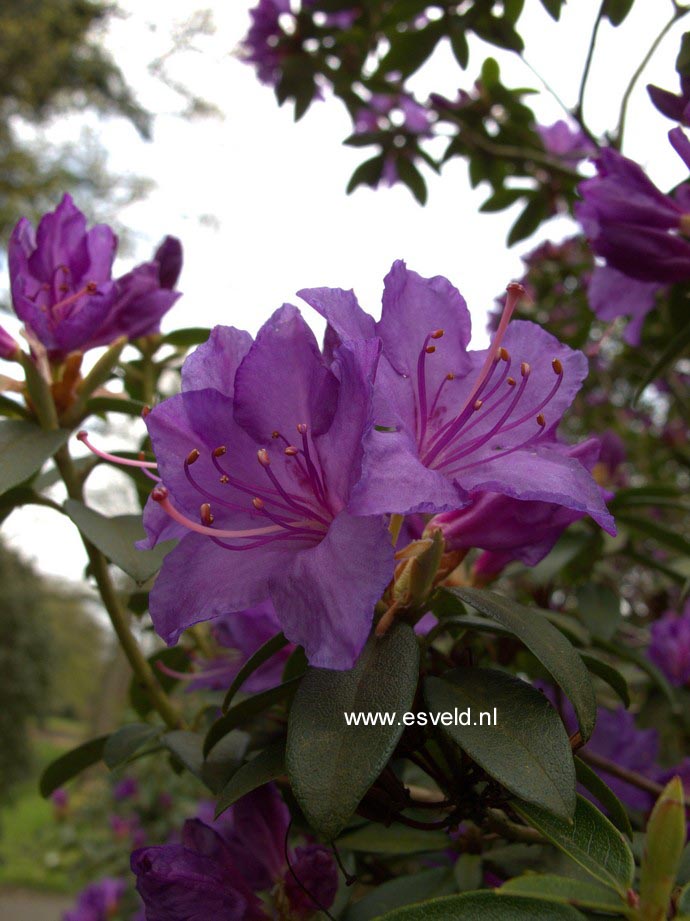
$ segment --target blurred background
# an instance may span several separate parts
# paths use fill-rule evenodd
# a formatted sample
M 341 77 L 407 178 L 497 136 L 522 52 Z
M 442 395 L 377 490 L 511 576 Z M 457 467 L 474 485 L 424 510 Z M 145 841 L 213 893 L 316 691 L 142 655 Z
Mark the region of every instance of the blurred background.
M 470 190 L 464 165 L 456 160 L 439 180 L 429 176 L 430 203 L 422 209 L 402 186 L 344 194 L 348 178 L 361 159 L 360 151 L 339 144 L 351 129 L 347 113 L 329 100 L 315 105 L 297 126 L 289 106 L 279 109 L 272 93 L 242 61 L 237 48 L 249 25 L 249 5 L 219 1 L 202 8 L 192 0 L 150 4 L 122 0 L 117 5 L 86 0 L 1 0 L 0 17 L 0 306 L 9 310 L 4 246 L 18 217 L 38 218 L 68 190 L 91 219 L 115 224 L 121 239 L 119 271 L 148 258 L 164 234 L 177 234 L 185 246 L 185 265 L 179 286 L 185 295 L 164 322 L 164 329 L 225 323 L 253 331 L 299 288 L 323 285 L 355 288 L 365 309 L 377 313 L 383 277 L 394 259 L 403 258 L 420 274 L 446 274 L 464 293 L 475 320 L 475 346 L 485 344 L 485 314 L 510 278 L 523 274 L 519 256 L 538 243 L 538 235 L 510 251 L 503 242 L 516 213 L 477 214 L 485 189 Z M 5 518 L 0 536 L 0 899 L 0 917 L 20 921 L 55 921 L 83 882 L 84 856 L 106 867 L 113 848 L 130 849 L 139 820 L 174 822 L 154 777 L 135 779 L 129 790 L 116 790 L 101 768 L 72 789 L 67 800 L 43 801 L 36 790 L 40 768 L 84 739 L 113 729 L 130 705 L 128 668 L 115 647 L 86 579 L 81 544 L 71 525 L 49 510 L 31 507 Z M 544 74 L 567 102 L 573 100 L 598 2 L 583 0 L 567 9 L 557 27 L 536 0 L 527 0 L 521 23 L 532 67 Z M 618 99 L 662 14 L 654 0 L 636 4 L 613 51 L 611 30 L 603 26 L 592 73 L 588 120 L 596 131 L 612 122 L 606 101 Z M 665 188 L 683 178 L 683 168 L 660 132 L 655 136 L 644 129 L 649 105 L 642 85 L 631 102 L 626 150 Z M 453 96 L 466 80 L 448 49 L 442 48 L 410 84 L 421 97 L 431 90 Z M 96 482 L 93 506 L 109 512 L 134 510 L 133 500 L 120 479 L 104 473 Z M 643 81 L 672 87 L 680 26 L 666 36 Z M 523 61 L 516 57 L 504 64 L 505 83 L 538 85 Z M 531 104 L 544 124 L 562 115 L 546 94 Z M 554 218 L 540 234 L 558 240 L 573 230 L 567 218 Z M 126 447 L 128 431 L 110 430 L 112 442 Z M 8 313 L 0 322 L 16 335 L 18 325 Z

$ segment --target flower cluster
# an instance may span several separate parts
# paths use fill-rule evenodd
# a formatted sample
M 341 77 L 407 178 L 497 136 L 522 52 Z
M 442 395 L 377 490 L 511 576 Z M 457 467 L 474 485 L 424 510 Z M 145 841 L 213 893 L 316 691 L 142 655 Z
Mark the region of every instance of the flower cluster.
M 682 686 L 690 683 L 690 602 L 688 602 L 681 613 L 668 611 L 651 625 L 651 637 L 648 653 L 650 658 L 674 686 Z
M 295 307 L 283 305 L 260 330 L 256 339 L 231 327 L 216 327 L 209 340 L 187 359 L 182 372 L 182 393 L 163 402 L 145 418 L 161 475 L 145 511 L 146 547 L 175 536 L 182 539 L 165 560 L 149 601 L 156 632 L 171 644 L 193 623 L 225 617 L 269 600 L 286 638 L 304 647 L 311 664 L 338 669 L 352 667 L 371 629 L 375 605 L 393 576 L 394 562 L 388 526 L 390 514 L 436 516 L 427 527 L 444 531 L 449 549 L 477 547 L 490 552 L 484 567 L 494 573 L 512 558 L 532 564 L 544 557 L 566 525 L 587 514 L 612 534 L 614 527 L 602 493 L 590 473 L 599 455 L 595 440 L 573 447 L 558 440 L 557 425 L 586 375 L 586 360 L 534 324 L 509 320 L 523 289 L 512 285 L 505 310 L 489 349 L 469 351 L 470 317 L 462 296 L 445 278 L 423 278 L 396 261 L 385 282 L 382 319 L 377 323 L 360 308 L 352 292 L 323 288 L 300 291 L 300 296 L 329 321 L 324 353 Z
M 143 263 L 119 278 L 112 278 L 112 266 L 117 246 L 117 238 L 109 226 L 99 224 L 87 231 L 86 218 L 66 194 L 55 210 L 43 216 L 36 231 L 25 217 L 14 228 L 9 242 L 8 255 L 12 301 L 15 312 L 24 325 L 33 350 L 44 350 L 51 361 L 60 363 L 70 353 L 109 344 L 121 335 L 131 339 L 157 332 L 161 319 L 180 295 L 173 290 L 183 265 L 181 243 L 175 237 L 166 237 L 149 262 Z M 11 358 L 18 345 L 0 330 L 0 357 Z

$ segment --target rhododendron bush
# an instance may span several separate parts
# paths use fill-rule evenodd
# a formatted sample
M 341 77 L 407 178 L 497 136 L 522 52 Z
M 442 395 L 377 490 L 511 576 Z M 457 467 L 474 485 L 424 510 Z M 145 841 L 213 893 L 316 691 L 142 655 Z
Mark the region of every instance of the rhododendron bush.
M 90 226 L 68 194 L 35 227 L 20 217 L 9 243 L 11 303 L 26 333 L 21 343 L 0 329 L 7 392 L 0 401 L 0 485 L 3 511 L 38 502 L 68 516 L 81 533 L 89 571 L 132 671 L 131 722 L 72 751 L 48 766 L 40 785 L 62 817 L 74 777 L 97 762 L 114 774 L 112 832 L 124 847 L 97 871 L 66 918 L 174 921 L 261 919 L 541 919 L 690 917 L 690 852 L 685 847 L 690 768 L 690 571 L 688 403 L 690 181 L 660 188 L 622 145 L 631 83 L 621 101 L 619 122 L 598 135 L 586 120 L 585 91 L 598 28 L 623 26 L 634 2 L 601 3 L 577 100 L 556 124 L 539 125 L 526 90 L 505 87 L 496 61 L 487 57 L 475 82 L 463 72 L 475 61 L 477 36 L 506 54 L 522 52 L 521 3 L 259 0 L 241 54 L 300 118 L 314 104 L 344 103 L 354 123 L 348 145 L 376 147 L 349 186 L 404 184 L 424 203 L 426 170 L 463 157 L 473 185 L 486 184 L 486 212 L 522 203 L 508 243 L 522 241 L 555 212 L 573 216 L 573 235 L 524 254 L 524 275 L 495 293 L 487 347 L 475 348 L 462 279 L 419 274 L 413 250 L 382 269 L 382 308 L 341 287 L 305 287 L 272 313 L 253 337 L 229 310 L 230 325 L 159 332 L 174 319 L 183 244 L 168 235 L 149 261 L 114 279 L 115 234 L 105 225 Z M 648 125 L 690 170 L 688 32 L 676 61 L 681 88 L 649 86 Z M 133 478 L 142 514 L 109 518 L 89 507 L 86 486 L 94 468 L 106 465 Z M 460 65 L 458 99 L 414 96 L 408 80 L 444 42 Z M 137 444 L 104 437 L 115 414 L 130 416 Z M 165 775 L 187 783 L 174 810 Z M 56 479 L 64 484 L 64 503 L 44 494 Z M 670 2 L 668 29 L 690 9 Z M 158 637 L 152 654 L 133 618 Z M 311 329 L 316 315 L 327 322 L 322 343 Z M 561 0 L 541 0 L 557 21 Z

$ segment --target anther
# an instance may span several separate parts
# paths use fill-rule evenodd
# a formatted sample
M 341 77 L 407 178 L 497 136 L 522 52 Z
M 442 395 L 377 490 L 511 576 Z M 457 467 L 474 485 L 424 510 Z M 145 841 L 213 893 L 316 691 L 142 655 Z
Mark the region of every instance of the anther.
M 499 359 L 505 362 L 509 361 L 510 355 L 508 351 L 505 347 L 501 347 L 498 352 Z
M 444 335 L 444 330 L 439 328 L 430 334 L 430 338 L 436 340 L 442 338 Z
M 226 454 L 227 450 L 226 446 L 222 445 L 217 447 L 212 451 L 212 455 L 217 458 L 222 456 Z
M 169 496 L 169 492 L 167 488 L 161 484 L 157 484 L 152 490 L 151 495 L 152 500 L 158 502 L 162 502 L 166 500 Z
M 446 378 L 444 378 L 448 381 L 451 381 L 455 379 L 455 377 L 454 373 L 450 372 L 446 374 Z
M 276 430 L 275 429 L 272 433 L 272 438 L 274 439 L 278 439 L 280 436 L 280 432 Z
M 546 424 L 545 416 L 541 413 L 539 413 L 536 418 L 536 420 L 538 424 L 541 428 L 544 428 Z
M 265 467 L 269 467 L 271 462 L 267 450 L 262 448 L 257 451 L 257 457 L 260 464 Z
M 529 376 L 531 369 L 529 363 L 523 361 L 520 368 L 522 378 Z
M 83 441 L 82 442 L 86 440 L 88 436 L 88 432 L 85 430 L 81 430 L 77 432 L 76 437 L 79 441 Z
M 94 281 L 90 281 L 86 284 L 85 289 L 88 294 L 92 294 L 96 293 L 98 288 L 98 284 Z
M 214 517 L 211 511 L 211 507 L 209 503 L 203 503 L 200 507 L 200 519 L 202 524 L 206 526 L 212 525 L 214 521 Z
M 555 358 L 552 361 L 552 366 L 554 371 L 557 375 L 561 375 L 563 372 L 563 368 L 562 363 L 559 359 Z
M 432 354 L 436 351 L 436 347 L 432 345 L 430 345 L 425 348 L 425 352 L 428 354 Z
M 478 411 L 481 407 L 483 405 L 483 401 L 481 399 L 478 399 L 474 402 L 473 407 L 474 411 Z
M 518 282 L 513 281 L 508 284 L 506 288 L 506 291 L 515 295 L 520 296 L 524 296 L 525 292 L 524 286 Z
M 510 387 L 514 387 L 516 384 L 516 380 L 512 377 L 508 377 L 507 379 L 507 383 Z
M 141 411 L 141 415 L 142 419 L 144 419 L 149 415 L 151 411 L 151 407 L 147 405 L 145 405 Z
M 63 283 L 58 286 L 58 288 L 59 292 L 65 294 L 69 291 L 69 287 L 68 285 Z
M 263 509 L 265 504 L 263 500 L 257 496 L 252 499 L 252 504 L 255 509 L 259 511 Z
M 296 426 L 298 434 L 305 435 L 307 432 L 307 424 L 305 423 L 300 423 Z
M 296 456 L 299 452 L 298 448 L 292 445 L 288 445 L 284 450 L 284 454 L 288 456 Z
M 220 483 L 224 485 L 225 485 L 230 482 L 229 478 L 226 474 L 222 474 L 219 479 Z
M 186 462 L 189 466 L 196 462 L 200 455 L 199 449 L 193 449 L 187 457 Z

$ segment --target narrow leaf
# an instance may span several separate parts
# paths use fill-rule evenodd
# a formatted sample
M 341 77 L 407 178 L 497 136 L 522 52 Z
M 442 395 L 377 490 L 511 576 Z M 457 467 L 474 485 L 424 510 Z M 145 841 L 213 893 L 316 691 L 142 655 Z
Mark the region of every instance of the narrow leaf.
M 358 852 L 394 855 L 406 855 L 445 850 L 448 846 L 448 836 L 444 832 L 424 831 L 401 826 L 386 827 L 379 824 L 367 824 L 338 838 L 337 847 Z
M 102 758 L 108 735 L 103 735 L 86 742 L 56 759 L 43 772 L 40 779 L 39 788 L 42 796 L 47 797 L 66 782 L 70 780 L 89 767 L 99 762 Z
M 571 905 L 577 908 L 583 908 L 618 914 L 627 906 L 616 893 L 605 887 L 593 882 L 547 874 L 530 873 L 507 881 L 497 891 L 497 895 L 529 896 Z
M 147 724 L 135 723 L 120 728 L 108 738 L 103 751 L 103 759 L 108 768 L 112 770 L 128 761 L 135 753 L 160 735 L 160 729 Z
M 605 816 L 583 797 L 578 796 L 573 823 L 568 823 L 539 807 L 529 803 L 513 802 L 512 807 L 521 817 L 563 851 L 592 876 L 625 897 L 633 882 L 635 868 L 633 855 L 624 837 Z
M 276 704 L 284 700 L 290 700 L 296 692 L 302 679 L 296 678 L 262 692 L 252 695 L 231 708 L 211 726 L 204 742 L 203 752 L 207 755 L 221 739 L 234 729 L 245 724 L 251 718 L 267 710 Z
M 447 673 L 441 678 L 429 677 L 425 684 L 425 696 L 429 710 L 429 719 L 451 715 L 459 717 L 449 725 L 440 724 L 442 731 L 476 761 L 488 774 L 522 799 L 541 805 L 567 820 L 572 816 L 575 806 L 575 773 L 569 740 L 561 719 L 543 695 L 523 681 L 507 673 L 477 668 L 460 668 Z M 481 725 L 484 712 L 497 717 L 496 724 Z
M 285 773 L 285 744 L 282 740 L 265 749 L 238 769 L 223 788 L 217 801 L 215 813 L 216 818 L 243 796 L 273 780 Z
M 484 890 L 436 899 L 393 911 L 381 916 L 377 921 L 584 921 L 585 916 L 570 906 L 521 896 L 503 895 Z
M 46 460 L 52 456 L 67 440 L 70 433 L 63 429 L 52 431 L 45 431 L 36 424 L 19 420 L 5 420 L 0 423 L 0 494 L 22 483 L 39 470 Z
M 587 668 L 610 686 L 616 693 L 624 705 L 626 709 L 630 706 L 630 699 L 628 685 L 626 680 L 620 672 L 602 659 L 590 653 L 581 652 L 581 657 Z
M 255 671 L 275 654 L 287 645 L 288 641 L 281 632 L 267 641 L 245 662 L 233 680 L 223 702 L 223 713 L 227 712 L 236 693 L 244 683 Z
M 588 764 L 577 756 L 575 762 L 576 777 L 579 783 L 589 791 L 599 803 L 606 810 L 613 825 L 631 841 L 633 836 L 632 827 L 626 810 L 614 792 Z
M 403 876 L 385 882 L 349 908 L 345 916 L 345 921 L 372 921 L 386 912 L 436 897 L 451 894 L 456 890 L 452 871 L 446 868 L 440 867 L 416 873 L 410 876 Z

